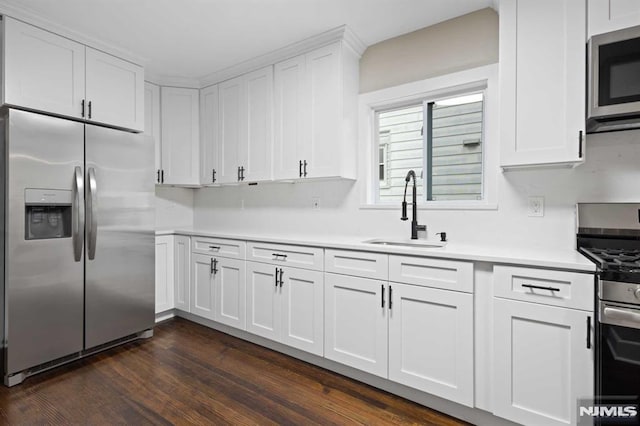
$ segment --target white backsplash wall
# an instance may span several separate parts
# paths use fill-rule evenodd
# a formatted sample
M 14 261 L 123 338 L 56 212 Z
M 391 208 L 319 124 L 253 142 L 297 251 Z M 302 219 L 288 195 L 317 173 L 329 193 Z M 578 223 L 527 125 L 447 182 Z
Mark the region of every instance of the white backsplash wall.
M 192 189 L 168 187 L 156 187 L 155 191 L 156 195 L 156 229 L 179 228 L 189 228 L 193 226 L 193 216 L 194 194 Z
M 435 237 L 434 232 L 446 231 L 450 240 L 463 243 L 501 244 L 542 248 L 569 249 L 574 248 L 575 232 L 575 202 L 640 201 L 640 130 L 587 136 L 586 163 L 574 169 L 547 169 L 515 171 L 504 173 L 498 171 L 498 210 L 478 211 L 460 211 L 422 210 L 418 212 L 419 223 L 427 225 L 430 238 Z M 194 227 L 218 232 L 248 234 L 280 234 L 284 236 L 315 235 L 357 236 L 363 239 L 378 237 L 408 238 L 410 234 L 410 222 L 400 222 L 400 206 L 393 210 L 373 210 L 360 208 L 362 180 L 356 182 L 340 181 L 310 182 L 195 189 L 194 210 Z M 527 200 L 527 196 L 544 196 L 544 217 L 527 217 Z M 312 204 L 314 196 L 320 198 L 320 210 L 313 210 Z

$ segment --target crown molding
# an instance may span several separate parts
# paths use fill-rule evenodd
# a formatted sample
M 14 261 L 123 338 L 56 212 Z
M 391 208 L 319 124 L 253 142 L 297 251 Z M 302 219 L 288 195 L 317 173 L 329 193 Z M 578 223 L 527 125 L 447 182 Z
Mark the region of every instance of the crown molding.
M 152 73 L 145 70 L 145 81 L 161 86 L 177 87 L 182 88 L 189 88 L 200 89 L 202 86 L 199 80 L 191 78 L 178 76 L 171 76 Z
M 200 83 L 203 88 L 238 76 L 291 58 L 338 41 L 342 41 L 356 53 L 359 58 L 367 47 L 345 24 L 341 26 L 265 54 L 204 76 L 199 79 Z
M 9 4 L 2 0 L 0 0 L 0 14 L 22 21 L 30 25 L 32 25 L 90 47 L 118 57 L 127 61 L 144 66 L 148 61 L 148 59 L 124 48 L 106 43 L 100 40 L 86 35 L 54 22 L 34 12 L 23 6 L 18 6 L 13 4 Z

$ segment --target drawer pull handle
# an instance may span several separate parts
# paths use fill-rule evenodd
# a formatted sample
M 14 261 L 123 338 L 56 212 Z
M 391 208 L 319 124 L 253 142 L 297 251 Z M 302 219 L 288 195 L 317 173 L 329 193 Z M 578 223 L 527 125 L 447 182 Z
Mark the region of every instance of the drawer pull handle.
M 591 316 L 588 316 L 587 319 L 587 330 L 586 345 L 587 349 L 591 349 Z
M 276 266 L 275 271 L 275 286 L 277 289 L 279 282 L 279 277 L 278 279 L 279 270 Z
M 385 285 L 381 284 L 381 308 L 384 308 L 385 306 L 385 300 L 384 295 L 385 291 L 384 286 Z
M 285 259 L 287 258 L 287 255 L 283 254 L 276 253 L 272 253 L 272 257 L 273 255 L 276 259 L 274 260 L 279 260 L 277 259 L 281 257 Z
M 391 312 L 392 308 L 392 287 L 393 286 L 389 285 L 389 309 Z
M 222 247 L 218 246 L 209 245 L 208 247 L 212 250 L 219 251 L 217 250 L 221 250 L 219 249 Z
M 560 290 L 559 288 L 543 286 L 540 286 L 528 284 L 522 284 L 521 286 L 526 288 L 543 290 L 547 290 L 555 292 L 559 292 Z
M 282 268 L 279 268 L 280 274 L 280 280 L 279 284 L 280 288 L 282 288 L 283 282 L 283 276 L 284 272 Z

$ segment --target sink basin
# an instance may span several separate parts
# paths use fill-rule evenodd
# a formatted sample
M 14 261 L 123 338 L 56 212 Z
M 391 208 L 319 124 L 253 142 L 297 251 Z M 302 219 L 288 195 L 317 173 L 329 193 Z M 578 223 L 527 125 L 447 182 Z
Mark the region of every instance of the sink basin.
M 441 248 L 445 246 L 446 242 L 429 241 L 419 240 L 415 240 L 407 239 L 409 240 L 381 239 L 372 239 L 370 240 L 363 241 L 363 243 L 370 244 L 378 245 L 395 246 L 407 247 L 422 248 Z

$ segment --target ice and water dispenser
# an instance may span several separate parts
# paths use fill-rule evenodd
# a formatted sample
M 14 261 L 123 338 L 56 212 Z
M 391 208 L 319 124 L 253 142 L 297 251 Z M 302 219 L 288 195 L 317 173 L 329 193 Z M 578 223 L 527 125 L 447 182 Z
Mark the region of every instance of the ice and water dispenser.
M 72 221 L 72 191 L 68 190 L 42 189 L 33 189 L 29 188 L 25 190 L 25 240 L 61 238 L 66 238 L 71 237 Z

